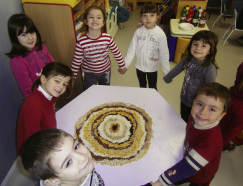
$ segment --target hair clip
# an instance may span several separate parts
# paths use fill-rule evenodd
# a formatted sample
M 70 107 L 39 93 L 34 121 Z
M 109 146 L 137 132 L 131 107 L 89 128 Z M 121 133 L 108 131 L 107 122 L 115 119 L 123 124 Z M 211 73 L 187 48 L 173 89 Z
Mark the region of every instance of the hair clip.
M 23 16 L 19 16 L 19 19 L 23 18 L 27 18 Z

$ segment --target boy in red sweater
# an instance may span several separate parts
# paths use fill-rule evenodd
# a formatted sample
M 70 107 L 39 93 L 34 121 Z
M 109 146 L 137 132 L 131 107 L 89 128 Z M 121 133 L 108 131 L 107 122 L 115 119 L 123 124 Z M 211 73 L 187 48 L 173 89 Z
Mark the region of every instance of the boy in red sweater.
M 160 175 L 156 183 L 152 183 L 149 185 L 157 186 L 178 185 L 186 183 L 189 183 L 190 186 L 208 186 L 216 173 L 218 169 L 223 145 L 222 135 L 218 123 L 222 119 L 231 103 L 231 96 L 229 90 L 225 87 L 219 83 L 213 82 L 200 87 L 197 92 L 194 99 L 191 114 L 191 116 L 189 117 L 186 129 L 186 134 L 184 146 L 184 158 L 179 162 L 170 168 Z

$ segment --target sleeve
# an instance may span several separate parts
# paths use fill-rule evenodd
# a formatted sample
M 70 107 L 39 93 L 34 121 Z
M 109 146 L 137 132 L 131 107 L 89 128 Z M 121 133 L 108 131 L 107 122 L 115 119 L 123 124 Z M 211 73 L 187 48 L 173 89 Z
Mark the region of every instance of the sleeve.
M 131 42 L 130 43 L 129 47 L 127 51 L 127 53 L 124 59 L 125 61 L 126 67 L 128 67 L 131 63 L 132 62 L 135 55 L 138 42 L 137 37 L 137 30 L 134 34 L 134 35 Z
M 81 43 L 80 45 L 78 41 L 76 44 L 76 46 L 75 51 L 73 59 L 71 66 L 71 71 L 72 69 L 74 76 L 72 77 L 76 78 L 81 64 L 83 59 L 84 54 L 82 53 L 84 52 L 82 48 Z
M 227 144 L 229 144 L 232 139 L 232 137 L 237 135 L 242 129 L 243 125 L 243 119 L 242 110 L 238 108 L 234 105 L 230 105 L 236 107 L 233 109 L 228 111 L 227 113 L 220 122 L 221 125 L 221 121 L 223 126 L 227 121 L 227 128 L 224 128 L 226 129 L 222 131 L 222 134 L 224 138 L 223 143 L 224 141 L 224 145 Z M 231 106 L 230 110 L 232 108 Z
M 20 141 L 21 141 L 22 144 L 19 144 L 19 148 L 18 150 L 19 154 L 22 154 L 22 150 L 25 143 L 28 138 L 29 137 L 33 134 L 41 130 L 41 125 L 42 117 L 41 112 L 38 108 L 38 107 L 29 106 L 24 109 L 24 111 L 21 110 L 18 123 L 18 128 L 20 127 L 22 128 L 21 131 L 24 131 L 24 135 L 22 135 L 22 139 L 16 139 Z
M 161 35 L 163 36 L 158 40 L 160 40 L 159 45 L 160 56 L 160 60 L 162 64 L 162 70 L 164 74 L 165 77 L 169 72 L 170 70 L 169 57 L 169 53 L 167 44 L 167 40 L 165 35 L 163 31 L 161 29 L 162 33 Z
M 243 74 L 243 63 L 241 63 L 238 68 L 237 70 L 236 79 L 234 83 L 235 85 L 239 83 L 239 82 L 242 78 Z
M 48 59 L 49 59 L 50 62 L 55 62 L 55 60 L 50 54 L 48 50 L 45 45 L 42 45 L 42 47 L 43 49 L 41 50 L 44 50 L 46 54 Z
M 30 77 L 28 68 L 26 64 L 27 64 L 27 61 L 23 58 L 19 56 L 11 59 L 10 64 L 12 71 L 17 81 L 19 88 L 21 92 L 25 98 L 31 93 L 32 79 Z
M 187 156 L 175 165 L 167 170 L 159 176 L 159 179 L 163 186 L 171 185 L 172 184 L 176 182 L 181 181 L 188 178 L 192 176 L 202 168 L 208 164 L 215 156 L 214 149 L 214 147 L 209 145 L 204 145 L 200 147 L 199 146 L 191 150 L 190 151 Z
M 119 50 L 119 49 L 115 43 L 112 37 L 109 38 L 111 38 L 110 41 L 109 47 L 115 58 L 120 68 L 124 68 L 125 66 L 125 64 L 122 56 Z
M 164 80 L 166 83 L 170 83 L 174 77 L 175 77 L 183 71 L 183 69 L 184 69 L 182 60 L 171 70 L 170 71 L 164 78 Z
M 210 67 L 206 69 L 204 78 L 205 84 L 212 83 L 210 82 L 215 82 L 216 81 L 217 73 L 217 68 L 216 70 L 215 66 L 208 66 Z

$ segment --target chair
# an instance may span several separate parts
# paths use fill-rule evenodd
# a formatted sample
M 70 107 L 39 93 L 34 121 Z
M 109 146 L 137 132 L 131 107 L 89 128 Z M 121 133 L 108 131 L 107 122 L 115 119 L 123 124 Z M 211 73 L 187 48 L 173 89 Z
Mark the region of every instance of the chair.
M 223 44 L 223 46 L 224 46 L 227 40 L 235 30 L 239 31 L 243 31 L 243 29 L 238 29 L 236 26 L 238 15 L 237 16 L 237 11 L 238 10 L 234 9 L 234 17 L 233 15 L 234 22 L 228 29 L 223 36 L 222 38 L 223 40 L 225 36 L 228 31 L 232 28 L 232 31 L 231 32 L 225 40 Z
M 212 30 L 217 22 L 217 25 L 219 21 L 222 16 L 229 16 L 227 17 L 233 16 L 233 12 L 234 14 L 233 10 L 227 10 L 226 5 L 227 7 L 226 3 L 227 5 L 227 0 L 221 0 L 221 3 L 220 14 L 214 23 L 212 27 Z

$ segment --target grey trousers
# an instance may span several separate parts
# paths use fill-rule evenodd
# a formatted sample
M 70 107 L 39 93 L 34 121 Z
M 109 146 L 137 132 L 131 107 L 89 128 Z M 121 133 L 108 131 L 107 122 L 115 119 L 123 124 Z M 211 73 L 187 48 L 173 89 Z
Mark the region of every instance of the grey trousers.
M 102 74 L 96 75 L 98 74 L 93 74 L 85 72 L 84 71 L 85 83 L 85 90 L 87 90 L 90 86 L 95 85 L 97 85 L 97 83 L 100 85 L 110 85 L 111 69 L 109 69 L 109 70 L 105 72 Z

